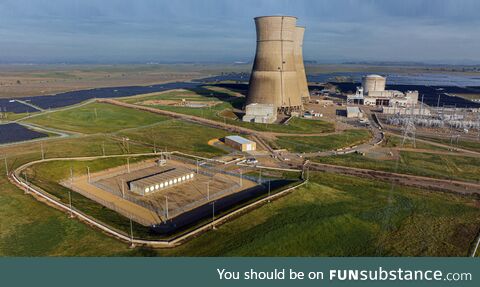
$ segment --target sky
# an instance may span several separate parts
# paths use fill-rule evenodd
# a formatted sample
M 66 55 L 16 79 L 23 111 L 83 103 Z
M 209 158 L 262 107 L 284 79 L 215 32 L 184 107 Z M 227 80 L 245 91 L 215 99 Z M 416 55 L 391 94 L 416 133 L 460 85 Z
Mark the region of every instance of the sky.
M 336 0 L 234 0 L 41 0 L 0 0 L 0 63 L 123 63 L 168 62 L 219 62 L 252 61 L 255 53 L 255 29 L 253 17 L 264 15 L 292 15 L 298 17 L 298 24 L 306 26 L 304 45 L 304 59 L 330 63 L 353 61 L 408 61 L 451 64 L 480 63 L 480 0 Z

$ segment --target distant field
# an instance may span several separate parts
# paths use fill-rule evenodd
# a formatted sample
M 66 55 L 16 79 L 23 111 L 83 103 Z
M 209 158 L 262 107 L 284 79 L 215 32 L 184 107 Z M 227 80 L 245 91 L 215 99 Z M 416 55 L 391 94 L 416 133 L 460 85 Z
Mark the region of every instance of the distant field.
M 288 136 L 280 136 L 275 142 L 275 146 L 278 148 L 283 148 L 295 152 L 309 152 L 326 151 L 360 144 L 367 141 L 372 137 L 368 130 L 363 130 L 353 129 L 351 130 L 347 130 L 338 134 L 322 136 L 304 136 L 300 137 Z
M 128 65 L 0 65 L 0 98 L 7 98 L 29 96 L 40 96 L 75 90 L 79 90 L 95 88 L 108 87 L 147 85 L 169 82 L 180 81 L 188 81 L 197 78 L 202 78 L 211 75 L 211 73 L 221 73 L 220 67 L 214 65 L 201 67 L 194 65 L 133 65 Z
M 244 98 L 240 97 L 233 97 L 234 92 L 228 90 L 223 88 L 201 88 L 201 89 L 189 91 L 174 91 L 160 94 L 142 95 L 125 99 L 123 101 L 130 103 L 142 104 L 142 101 L 151 100 L 180 100 L 184 98 L 191 101 L 196 101 L 219 100 L 223 102 L 209 108 L 197 108 L 180 106 L 164 105 L 143 105 L 174 112 L 201 117 L 217 121 L 261 131 L 277 132 L 282 133 L 321 133 L 334 131 L 334 124 L 321 120 L 313 120 L 298 118 L 293 118 L 287 125 L 275 124 L 263 124 L 243 122 L 234 112 L 234 108 L 242 109 L 244 104 Z
M 476 182 L 480 180 L 479 176 L 480 172 L 480 162 L 479 158 L 471 157 L 447 155 L 428 154 L 424 153 L 401 151 L 397 168 L 397 161 L 393 159 L 391 160 L 378 160 L 355 154 L 343 155 L 324 157 L 318 157 L 313 160 L 322 163 L 346 166 L 369 169 L 385 171 L 432 177 L 437 178 L 464 180 Z
M 117 131 L 123 129 L 149 125 L 168 120 L 170 118 L 155 114 L 102 103 L 92 103 L 80 107 L 67 110 L 48 113 L 26 120 L 29 122 L 42 126 L 89 134 L 98 133 L 107 133 Z

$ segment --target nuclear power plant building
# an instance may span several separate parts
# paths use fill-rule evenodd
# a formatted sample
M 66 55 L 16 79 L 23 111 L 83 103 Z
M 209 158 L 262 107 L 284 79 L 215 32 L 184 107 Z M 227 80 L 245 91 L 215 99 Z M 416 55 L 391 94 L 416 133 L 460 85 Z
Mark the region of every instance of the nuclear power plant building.
M 302 97 L 307 97 L 308 89 L 306 86 L 306 81 L 301 48 L 303 39 L 303 28 L 297 29 L 296 22 L 297 18 L 290 16 L 265 16 L 255 18 L 256 31 L 257 35 L 257 42 L 255 58 L 250 80 L 249 88 L 247 98 L 247 105 L 254 104 L 261 104 L 272 105 L 279 111 L 283 111 L 288 112 L 302 109 Z M 301 36 L 296 34 L 301 32 Z M 248 118 L 252 119 L 252 114 Z
M 398 107 L 411 107 L 416 105 L 418 101 L 418 91 L 411 91 L 403 92 L 396 90 L 386 90 L 386 77 L 378 75 L 368 75 L 362 78 L 362 86 L 357 88 L 355 95 L 347 95 L 347 103 L 352 104 L 357 104 L 373 106 Z

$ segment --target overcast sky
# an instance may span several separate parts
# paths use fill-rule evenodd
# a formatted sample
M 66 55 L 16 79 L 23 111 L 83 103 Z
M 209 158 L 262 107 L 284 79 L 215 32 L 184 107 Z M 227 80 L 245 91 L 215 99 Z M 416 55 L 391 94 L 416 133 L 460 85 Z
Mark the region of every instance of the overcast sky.
M 304 45 L 304 59 L 326 62 L 338 62 L 354 60 L 381 61 L 414 61 L 460 63 L 471 61 L 480 62 L 480 1 L 472 0 L 400 0 L 396 1 L 354 0 L 305 1 L 271 0 L 69 0 L 0 0 L 0 62 L 115 62 L 236 61 L 251 61 L 255 51 L 255 31 L 253 17 L 263 15 L 293 15 L 299 17 L 298 23 L 307 27 Z

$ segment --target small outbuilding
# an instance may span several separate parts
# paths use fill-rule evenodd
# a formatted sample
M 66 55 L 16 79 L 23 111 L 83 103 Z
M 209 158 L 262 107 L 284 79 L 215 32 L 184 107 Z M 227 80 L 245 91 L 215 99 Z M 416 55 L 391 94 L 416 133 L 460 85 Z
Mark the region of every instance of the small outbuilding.
M 225 139 L 225 143 L 226 145 L 243 152 L 248 151 L 255 151 L 256 149 L 256 142 L 247 139 L 240 136 L 233 135 L 235 136 L 226 136 Z
M 363 117 L 363 113 L 362 112 L 359 108 L 360 107 L 347 107 L 347 118 L 361 118 Z
M 246 106 L 245 110 L 246 112 L 242 119 L 242 120 L 246 122 L 265 123 L 274 123 L 277 118 L 277 114 L 275 106 L 271 104 L 265 104 L 253 103 Z

